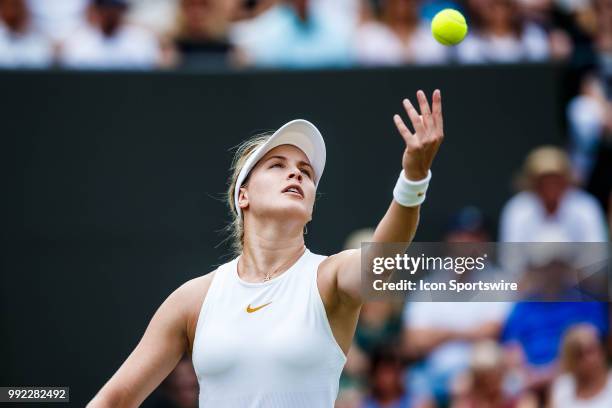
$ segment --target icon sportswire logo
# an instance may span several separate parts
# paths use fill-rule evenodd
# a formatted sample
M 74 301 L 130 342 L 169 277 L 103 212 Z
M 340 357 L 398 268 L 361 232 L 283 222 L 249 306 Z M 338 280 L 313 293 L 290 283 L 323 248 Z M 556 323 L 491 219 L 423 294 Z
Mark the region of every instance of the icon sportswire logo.
M 259 310 L 272 303 L 273 302 L 269 302 L 262 305 L 255 307 L 251 307 L 250 303 L 246 308 L 246 312 L 249 313 L 253 313 Z

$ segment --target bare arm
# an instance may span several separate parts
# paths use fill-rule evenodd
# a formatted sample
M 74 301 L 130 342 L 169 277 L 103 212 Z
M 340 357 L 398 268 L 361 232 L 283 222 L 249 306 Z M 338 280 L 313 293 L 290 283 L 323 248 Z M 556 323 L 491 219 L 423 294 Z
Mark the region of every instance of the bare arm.
M 142 338 L 136 347 L 119 369 L 102 388 L 87 406 L 89 408 L 108 408 L 138 407 L 172 370 L 188 348 L 187 325 L 189 314 L 188 306 L 198 294 L 197 286 L 194 279 L 186 283 L 174 291 L 162 304 L 158 309 L 151 320 Z
M 399 115 L 394 115 L 394 122 L 405 143 L 405 147 L 402 160 L 404 175 L 410 180 L 421 180 L 426 177 L 441 143 L 443 139 L 443 125 L 441 96 L 440 91 L 436 90 L 433 95 L 432 107 L 431 111 L 425 94 L 420 90 L 417 94 L 421 116 L 407 98 L 403 100 L 403 104 L 413 126 L 414 134 L 409 130 Z M 419 219 L 419 206 L 411 207 L 405 207 L 392 200 L 386 213 L 378 225 L 374 233 L 373 242 L 381 243 L 402 242 L 408 244 L 414 237 Z M 358 305 L 362 302 L 360 291 L 361 275 L 360 266 L 361 250 L 352 250 L 337 254 L 337 285 L 340 298 L 351 304 Z

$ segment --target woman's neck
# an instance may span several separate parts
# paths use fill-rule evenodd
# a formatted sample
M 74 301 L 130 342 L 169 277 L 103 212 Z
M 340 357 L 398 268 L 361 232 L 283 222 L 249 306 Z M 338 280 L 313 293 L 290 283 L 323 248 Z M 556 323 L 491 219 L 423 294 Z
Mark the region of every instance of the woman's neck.
M 249 221 L 245 226 L 243 246 L 243 251 L 238 263 L 238 272 L 240 277 L 247 281 L 260 282 L 267 277 L 272 278 L 280 275 L 292 266 L 301 256 L 305 250 L 304 240 L 301 226 L 292 227 L 286 223 L 273 223 L 269 222 L 259 225 L 255 225 Z

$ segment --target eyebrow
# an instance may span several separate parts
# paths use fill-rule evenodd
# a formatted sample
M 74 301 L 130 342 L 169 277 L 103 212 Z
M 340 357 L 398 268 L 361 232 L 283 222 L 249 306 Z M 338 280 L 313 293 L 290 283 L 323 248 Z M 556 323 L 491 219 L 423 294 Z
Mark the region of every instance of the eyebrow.
M 279 155 L 275 155 L 269 157 L 265 160 L 266 162 L 272 159 L 281 159 L 287 161 L 287 158 L 284 156 Z M 305 161 L 300 160 L 298 163 L 298 165 L 303 165 L 307 166 L 312 170 L 314 171 L 312 165 Z

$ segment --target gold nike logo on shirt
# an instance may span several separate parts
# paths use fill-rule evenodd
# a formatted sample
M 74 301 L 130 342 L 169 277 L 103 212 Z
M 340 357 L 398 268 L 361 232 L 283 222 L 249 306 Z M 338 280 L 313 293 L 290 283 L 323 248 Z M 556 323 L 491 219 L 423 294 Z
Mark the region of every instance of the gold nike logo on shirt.
M 253 313 L 272 303 L 273 302 L 269 302 L 260 306 L 255 307 L 251 307 L 251 305 L 249 304 L 246 309 L 246 312 L 249 313 Z

